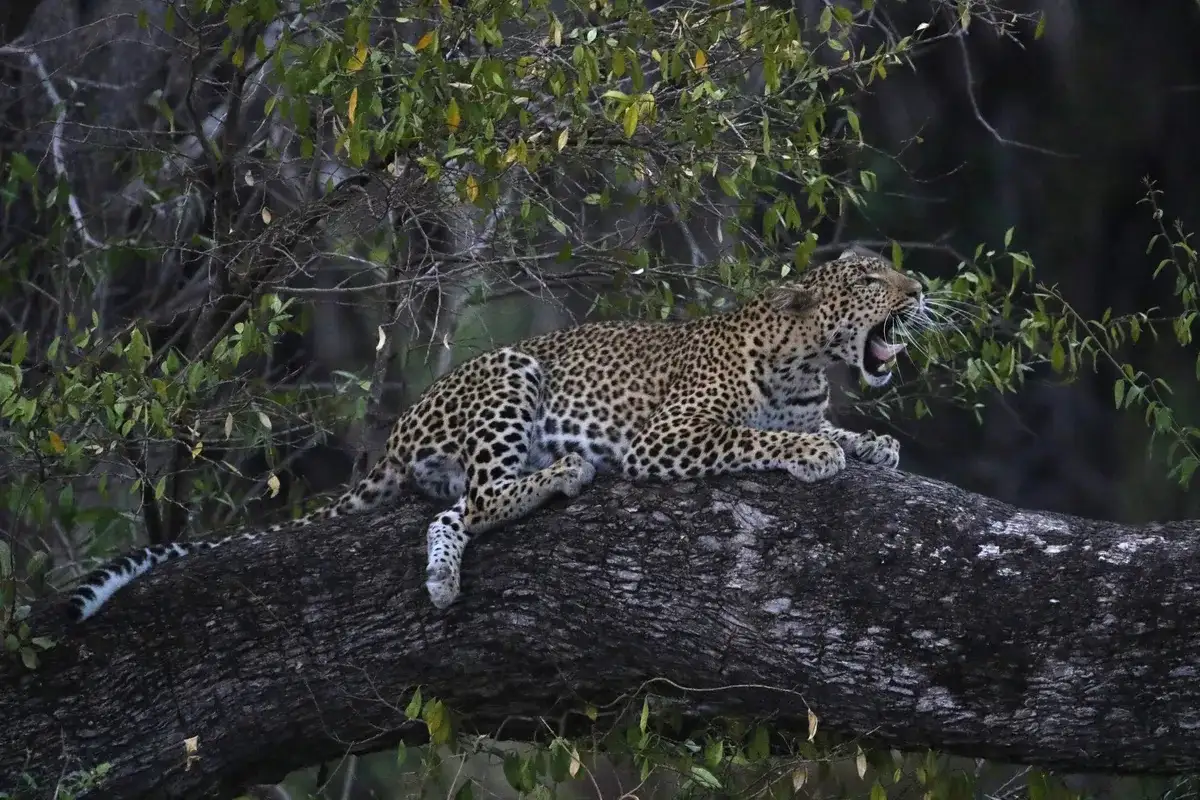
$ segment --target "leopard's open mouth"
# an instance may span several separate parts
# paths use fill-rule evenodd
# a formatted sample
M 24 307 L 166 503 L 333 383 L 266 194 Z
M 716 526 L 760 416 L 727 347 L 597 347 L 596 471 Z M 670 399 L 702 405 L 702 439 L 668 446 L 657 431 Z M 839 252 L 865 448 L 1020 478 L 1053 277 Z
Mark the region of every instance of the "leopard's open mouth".
M 888 340 L 893 338 L 897 318 L 891 314 L 885 320 L 871 329 L 866 337 L 861 362 L 861 370 L 870 383 L 889 377 L 896 357 L 906 349 L 904 343 L 893 343 Z

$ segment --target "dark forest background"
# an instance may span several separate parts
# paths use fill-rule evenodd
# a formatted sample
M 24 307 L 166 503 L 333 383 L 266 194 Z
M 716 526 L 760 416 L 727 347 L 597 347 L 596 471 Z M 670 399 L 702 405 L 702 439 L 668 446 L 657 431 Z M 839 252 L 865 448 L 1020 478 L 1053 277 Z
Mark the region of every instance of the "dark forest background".
M 931 274 L 946 273 L 980 242 L 997 242 L 1010 226 L 1034 260 L 1041 280 L 1060 285 L 1063 295 L 1087 318 L 1165 304 L 1173 290 L 1168 280 L 1154 280 L 1146 247 L 1155 225 L 1143 200 L 1148 177 L 1162 190 L 1165 212 L 1193 230 L 1200 221 L 1200 197 L 1194 190 L 1200 164 L 1200 48 L 1200 4 L 1186 0 L 1145 3 L 1091 0 L 1084 2 L 1011 3 L 1017 12 L 1046 11 L 1045 36 L 1019 43 L 981 33 L 962 43 L 952 40 L 922 53 L 917 71 L 898 71 L 861 99 L 862 128 L 882 153 L 902 153 L 899 164 L 880 158 L 881 196 L 840 231 L 848 239 L 929 244 L 913 252 L 907 263 Z M 909 467 L 1025 507 L 1050 509 L 1121 520 L 1173 519 L 1196 513 L 1196 501 L 1161 479 L 1161 471 L 1147 466 L 1145 425 L 1112 409 L 1110 374 L 1063 387 L 1048 374 L 1019 393 L 986 405 L 982 426 L 968 413 L 947 409 L 921 421 L 898 421 Z M 134 0 L 21 0 L 0 7 L 0 42 L 50 42 L 42 50 L 63 69 L 82 63 L 95 84 L 86 114 L 71 121 L 83 131 L 67 155 L 81 167 L 76 186 L 84 206 L 99 213 L 111 204 L 121 147 L 104 131 L 120 129 L 144 114 L 143 97 L 172 79 L 167 55 L 124 38 L 140 5 Z M 12 53 L 0 57 L 0 158 L 17 151 L 45 164 L 45 133 L 33 133 L 48 103 L 29 68 Z M 1174 351 L 1161 358 L 1150 344 L 1139 355 L 1146 370 L 1171 382 L 1181 415 L 1197 408 L 1192 361 Z M 19 205 L 7 205 L 0 223 L 0 255 L 11 253 L 37 234 L 40 221 Z M 144 273 L 130 270 L 129 285 L 112 287 L 106 300 L 116 315 L 135 313 Z M 924 1 L 894 5 L 898 25 L 931 15 Z M 328 341 L 350 335 L 332 323 L 309 336 Z M 315 484 L 330 488 L 341 480 L 337 466 Z M 56 270 L 51 254 L 44 254 L 36 269 Z
M 1013 248 L 1028 252 L 1041 283 L 1052 284 L 1085 320 L 1173 305 L 1173 277 L 1153 274 L 1162 253 L 1146 251 L 1160 224 L 1146 198 L 1151 184 L 1164 217 L 1191 231 L 1200 223 L 1200 1 L 1014 0 L 999 7 L 1045 22 L 1041 38 L 1000 36 L 984 26 L 920 50 L 911 69 L 897 68 L 854 99 L 867 143 L 854 167 L 875 171 L 880 189 L 862 209 L 816 226 L 821 241 L 855 243 L 887 253 L 892 241 L 904 245 L 906 267 L 948 277 L 984 243 L 997 246 L 1014 227 Z M 180 241 L 225 226 L 236 235 L 210 249 L 245 256 L 236 243 L 254 241 L 256 259 L 303 263 L 319 251 L 302 223 L 268 242 L 254 225 L 262 205 L 281 217 L 305 199 L 286 175 L 256 184 L 173 138 L 188 165 L 177 172 L 178 196 L 161 198 L 143 181 L 142 153 L 162 147 L 162 108 L 229 113 L 221 70 L 174 51 L 155 26 L 164 22 L 166 4 L 149 0 L 11 0 L 0 4 L 0 164 L 29 163 L 38 191 L 8 183 L 0 209 L 0 341 L 15 331 L 28 332 L 31 349 L 44 352 L 68 310 L 110 332 L 141 319 L 160 343 L 179 339 L 202 343 L 236 315 L 231 308 L 202 301 L 213 266 L 181 246 L 130 247 L 85 294 L 69 279 L 79 248 L 64 239 Z M 395 412 L 435 375 L 479 345 L 560 327 L 594 313 L 595 291 L 582 291 L 568 270 L 535 293 L 504 292 L 470 302 L 449 289 L 415 291 L 408 297 L 410 326 L 393 347 L 402 357 L 373 367 L 381 309 L 397 303 L 398 297 L 349 300 L 336 292 L 340 266 L 296 272 L 300 300 L 311 299 L 307 330 L 280 334 L 263 369 L 275 380 L 303 375 L 309 389 L 327 385 L 350 404 L 341 411 L 356 420 L 338 429 L 275 429 L 285 441 L 284 492 L 247 505 L 225 503 L 214 516 L 166 502 L 160 515 L 143 520 L 150 537 L 168 539 L 229 522 L 244 509 L 257 516 L 281 512 L 286 500 L 342 487 L 371 444 L 379 445 Z M 1166 478 L 1167 460 L 1140 415 L 1113 408 L 1113 369 L 1085 370 L 1069 384 L 1042 363 L 1019 392 L 989 395 L 977 410 L 931 401 L 931 416 L 872 417 L 871 426 L 901 436 L 905 467 L 1020 506 L 1130 522 L 1199 517 L 1200 497 Z M 1200 423 L 1200 387 L 1194 348 L 1162 347 L 1146 336 L 1121 355 L 1171 385 L 1171 409 L 1186 424 Z M 189 472 L 189 447 L 177 442 L 126 454 L 130 469 L 149 486 L 168 479 L 159 497 L 190 499 L 205 479 Z M 663 224 L 655 244 L 683 261 L 719 256 L 725 246 L 713 237 L 679 235 Z M 890 28 L 906 30 L 941 13 L 939 0 L 884 3 Z M 355 239 L 364 210 L 330 202 L 317 215 L 338 228 L 341 239 Z M 252 450 L 239 461 L 244 495 L 262 496 L 268 456 Z M 40 197 L 66 174 L 78 219 L 45 213 Z M 346 392 L 345 373 L 370 374 L 379 379 L 370 398 Z M 824 7 L 820 0 L 795 0 L 804 18 L 815 19 Z M 452 302 L 465 309 L 448 331 L 439 310 Z M 79 541 L 63 535 L 54 547 L 77 561 Z M 442 201 L 417 191 L 403 200 L 416 209 Z M 411 358 L 431 341 L 447 345 L 432 359 Z M 215 137 L 232 147 L 241 133 L 231 123 Z M 52 369 L 32 367 L 27 380 L 52 381 Z M 6 517 L 11 538 L 20 539 L 22 525 Z M 88 547 L 93 558 L 120 538 Z M 367 181 L 363 203 L 381 197 Z M 605 288 L 589 273 L 581 285 Z M 240 121 L 257 119 L 248 104 Z M 193 73 L 213 80 L 191 84 Z M 397 10 L 382 2 L 381 16 Z

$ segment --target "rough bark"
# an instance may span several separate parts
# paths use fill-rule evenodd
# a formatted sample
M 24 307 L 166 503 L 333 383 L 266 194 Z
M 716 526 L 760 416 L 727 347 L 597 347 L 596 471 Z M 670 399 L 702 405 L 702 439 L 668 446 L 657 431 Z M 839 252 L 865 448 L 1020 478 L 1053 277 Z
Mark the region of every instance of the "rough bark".
M 870 735 L 882 743 L 1084 771 L 1171 773 L 1200 769 L 1200 557 L 1195 522 L 1134 527 L 1021 510 L 932 480 L 853 465 L 837 479 L 811 487 L 772 474 L 679 485 L 636 486 L 601 480 L 570 504 L 561 502 L 471 545 L 465 569 L 464 597 L 444 615 L 431 609 L 423 590 L 423 528 L 434 508 L 417 501 L 377 516 L 347 519 L 175 562 L 126 588 L 96 618 L 72 629 L 61 602 L 47 602 L 34 613 L 38 632 L 60 640 L 36 674 L 6 664 L 0 674 L 0 774 L 7 783 L 23 771 L 49 781 L 65 769 L 112 762 L 105 798 L 202 797 L 408 735 L 402 709 L 416 684 L 461 715 L 463 728 L 515 738 L 531 734 L 537 720 L 631 691 L 653 677 L 712 690 L 694 698 L 697 713 L 777 714 L 778 724 L 803 730 L 809 705 L 828 729 Z M 198 736 L 199 758 L 187 766 L 183 741 Z

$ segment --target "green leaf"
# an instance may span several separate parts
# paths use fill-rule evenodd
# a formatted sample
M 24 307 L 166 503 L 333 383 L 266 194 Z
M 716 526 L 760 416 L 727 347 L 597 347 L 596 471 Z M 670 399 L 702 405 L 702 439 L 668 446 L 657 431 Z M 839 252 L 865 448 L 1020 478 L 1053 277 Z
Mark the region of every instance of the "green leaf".
M 846 108 L 845 110 L 848 122 L 856 138 L 861 140 L 862 136 L 859 117 L 855 111 L 850 108 Z
M 714 770 L 718 768 L 724 759 L 724 740 L 720 739 L 716 739 L 710 741 L 704 750 L 704 762 L 710 769 Z
M 647 728 L 649 716 L 648 702 L 648 698 L 644 698 L 643 705 L 640 716 L 639 723 L 639 730 L 644 733 Z
M 1122 403 L 1125 396 L 1125 381 L 1119 379 L 1114 384 L 1114 390 L 1115 406 L 1118 410 L 1122 407 Z
M 39 659 L 36 651 L 29 647 L 25 647 L 20 650 L 21 659 L 26 669 L 34 670 L 38 667 Z
M 562 783 L 570 778 L 570 769 L 572 762 L 572 752 L 563 739 L 555 739 L 552 743 L 549 750 L 549 774 L 552 781 L 556 783 Z
M 707 769 L 699 765 L 693 765 L 691 769 L 691 777 L 706 788 L 714 790 L 720 790 L 722 785 L 715 775 Z
M 1051 350 L 1051 365 L 1056 373 L 1061 373 L 1065 365 L 1065 352 L 1060 341 L 1055 341 Z
M 747 750 L 747 757 L 749 761 L 754 762 L 765 760 L 770 755 L 769 732 L 765 726 L 760 725 L 755 730 L 750 744 Z
M 18 388 L 20 384 L 22 375 L 21 370 L 17 367 L 9 365 L 0 365 L 0 403 L 4 402 L 17 393 Z
M 1178 468 L 1180 476 L 1179 484 L 1185 486 L 1190 483 L 1192 477 L 1198 465 L 1200 465 L 1200 460 L 1192 456 L 1187 456 L 1182 459 Z
M 418 687 L 406 708 L 405 713 L 407 719 L 412 720 L 416 719 L 420 716 L 422 705 L 421 690 Z
M 39 590 L 44 581 L 44 577 L 53 564 L 53 560 L 47 551 L 38 550 L 31 554 L 27 560 L 25 568 L 26 580 L 31 586 Z M 70 524 L 74 524 L 73 518 Z
M 22 363 L 27 353 L 28 347 L 28 340 L 26 335 L 23 331 L 17 333 L 13 346 L 11 356 L 11 363 L 18 366 Z
M 516 753 L 511 753 L 505 756 L 503 764 L 503 771 L 506 779 L 511 787 L 522 794 L 532 790 L 534 783 L 529 760 Z
M 717 179 L 721 189 L 726 195 L 731 197 L 740 198 L 741 194 L 735 181 L 726 175 L 719 175 Z
M 825 5 L 820 15 L 817 30 L 821 33 L 828 33 L 831 28 L 833 19 L 833 13 L 831 8 L 829 5 Z
M 436 744 L 445 744 L 450 741 L 451 727 L 448 713 L 444 705 L 440 700 L 435 699 L 426 703 L 422 711 L 422 716 L 429 730 L 431 741 Z

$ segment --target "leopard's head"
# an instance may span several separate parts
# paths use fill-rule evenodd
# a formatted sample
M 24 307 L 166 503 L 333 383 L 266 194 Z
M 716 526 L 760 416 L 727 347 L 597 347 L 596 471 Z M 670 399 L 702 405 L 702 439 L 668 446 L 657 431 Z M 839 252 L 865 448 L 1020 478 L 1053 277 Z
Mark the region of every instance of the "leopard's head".
M 928 314 L 922 286 L 918 281 L 898 271 L 884 258 L 855 250 L 846 250 L 838 258 L 807 269 L 795 280 L 774 287 L 765 294 L 766 303 L 775 313 L 805 322 L 799 329 L 803 336 L 817 338 L 810 344 L 818 357 L 832 361 L 843 361 L 855 367 L 869 386 L 882 387 L 890 381 L 894 360 L 906 347 L 897 338 L 908 330 L 920 326 Z

